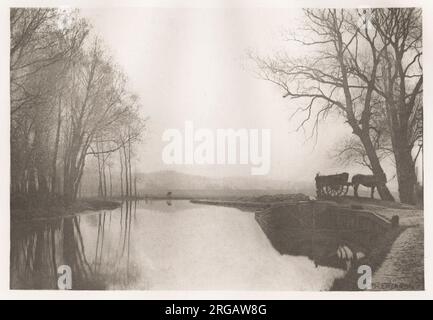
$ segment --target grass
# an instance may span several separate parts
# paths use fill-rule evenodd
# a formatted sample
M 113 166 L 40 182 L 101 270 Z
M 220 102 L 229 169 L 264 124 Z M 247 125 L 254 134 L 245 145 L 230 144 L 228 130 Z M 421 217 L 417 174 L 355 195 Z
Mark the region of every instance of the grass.
M 111 210 L 120 206 L 122 202 L 108 199 L 94 198 L 82 198 L 84 199 L 79 199 L 70 206 L 66 206 L 60 201 L 53 201 L 47 205 L 39 206 L 29 206 L 17 205 L 11 201 L 11 221 L 18 221 L 49 218 L 60 217 L 74 215 L 86 211 Z

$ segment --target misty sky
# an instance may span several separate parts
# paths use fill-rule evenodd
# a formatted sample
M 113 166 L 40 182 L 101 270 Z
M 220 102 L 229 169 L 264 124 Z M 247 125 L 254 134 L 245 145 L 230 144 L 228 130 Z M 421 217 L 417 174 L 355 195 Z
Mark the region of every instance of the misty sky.
M 364 168 L 343 168 L 330 158 L 336 143 L 342 140 L 350 131 L 340 118 L 332 117 L 322 124 L 319 140 L 315 148 L 313 141 L 305 142 L 305 134 L 293 132 L 300 120 L 289 121 L 289 116 L 299 105 L 282 98 L 282 92 L 272 84 L 256 78 L 246 55 L 249 49 L 266 55 L 282 49 L 293 50 L 294 55 L 305 54 L 301 48 L 288 47 L 282 36 L 284 30 L 297 28 L 302 21 L 302 11 L 294 9 L 185 9 L 119 8 L 82 10 L 82 14 L 90 20 L 97 34 L 101 36 L 112 52 L 113 57 L 129 78 L 131 87 L 140 97 L 143 107 L 143 116 L 150 116 L 149 127 L 142 145 L 138 148 L 137 169 L 144 172 L 160 170 L 177 170 L 183 172 L 211 176 L 250 175 L 250 166 L 176 166 L 163 164 L 161 154 L 164 144 L 161 139 L 163 131 L 168 128 L 182 129 L 186 120 L 193 121 L 196 128 L 270 128 L 272 134 L 270 178 L 279 179 L 311 181 L 316 173 L 328 174 L 346 170 L 352 174 L 359 172 L 369 172 Z

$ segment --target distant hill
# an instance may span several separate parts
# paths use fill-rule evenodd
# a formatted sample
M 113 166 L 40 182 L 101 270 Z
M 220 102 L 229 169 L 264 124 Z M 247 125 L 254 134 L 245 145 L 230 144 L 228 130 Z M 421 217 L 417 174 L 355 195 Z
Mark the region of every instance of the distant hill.
M 137 183 L 140 194 L 160 194 L 170 191 L 179 191 L 183 194 L 188 191 L 201 193 L 205 193 L 209 192 L 215 194 L 234 192 L 238 195 L 241 194 L 248 194 L 248 191 L 256 190 L 257 191 L 265 191 L 272 194 L 283 191 L 289 193 L 307 192 L 309 193 L 314 192 L 313 179 L 311 183 L 299 182 L 294 182 L 279 180 L 268 179 L 259 176 L 214 178 L 195 175 L 186 174 L 175 171 L 158 171 L 150 173 L 141 173 L 137 175 Z

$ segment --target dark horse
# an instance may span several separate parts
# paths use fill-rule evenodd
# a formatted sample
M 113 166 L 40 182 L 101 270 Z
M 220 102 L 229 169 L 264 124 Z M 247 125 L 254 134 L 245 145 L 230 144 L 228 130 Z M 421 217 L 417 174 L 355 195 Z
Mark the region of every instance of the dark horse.
M 376 187 L 377 187 L 379 183 L 386 182 L 386 176 L 383 182 L 383 179 L 380 179 L 374 175 L 369 175 L 357 174 L 352 177 L 352 184 L 354 189 L 354 193 L 355 197 L 358 197 L 358 189 L 359 185 L 362 185 L 371 188 L 371 198 L 374 198 L 374 191 Z

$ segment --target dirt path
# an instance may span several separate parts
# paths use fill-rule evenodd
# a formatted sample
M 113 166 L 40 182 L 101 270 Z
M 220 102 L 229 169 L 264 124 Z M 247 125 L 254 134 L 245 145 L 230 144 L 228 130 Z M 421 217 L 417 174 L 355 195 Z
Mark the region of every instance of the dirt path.
M 374 290 L 424 290 L 424 256 L 423 252 L 424 244 L 424 232 L 422 226 L 411 226 L 402 232 L 393 244 L 388 254 L 380 267 L 373 275 L 372 285 Z
M 403 230 L 394 241 L 384 259 L 373 274 L 372 284 L 373 290 L 424 290 L 424 233 L 423 210 L 404 205 L 399 208 L 397 203 L 392 206 L 383 206 L 383 202 L 362 204 L 367 210 L 374 212 L 388 219 L 395 215 L 399 215 L 400 225 Z

